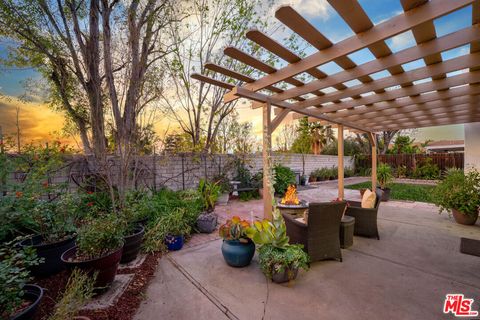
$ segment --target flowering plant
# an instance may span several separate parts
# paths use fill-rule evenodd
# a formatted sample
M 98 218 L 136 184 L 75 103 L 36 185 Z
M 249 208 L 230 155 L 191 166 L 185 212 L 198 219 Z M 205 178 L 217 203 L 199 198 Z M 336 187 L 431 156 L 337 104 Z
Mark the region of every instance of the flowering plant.
M 249 239 L 246 233 L 247 229 L 250 227 L 250 223 L 246 220 L 242 220 L 237 216 L 235 216 L 231 219 L 226 221 L 226 223 L 221 226 L 219 230 L 219 235 L 225 240 L 237 240 L 245 243 L 249 241 Z

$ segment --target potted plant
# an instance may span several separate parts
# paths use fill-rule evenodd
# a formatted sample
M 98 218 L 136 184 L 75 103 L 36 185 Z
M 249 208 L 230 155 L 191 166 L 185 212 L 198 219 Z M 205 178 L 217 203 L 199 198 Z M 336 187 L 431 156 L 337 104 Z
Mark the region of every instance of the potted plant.
M 41 259 L 36 257 L 34 249 L 30 247 L 20 248 L 14 247 L 14 242 L 4 243 L 0 248 L 0 319 L 23 320 L 32 319 L 43 296 L 43 289 L 35 284 L 26 284 L 31 278 L 28 268 L 39 263 Z
M 388 187 L 392 182 L 394 177 L 393 176 L 392 169 L 388 164 L 384 163 L 380 163 L 377 169 L 377 181 L 379 185 L 379 187 L 383 192 L 381 200 L 384 201 L 388 201 L 390 197 L 390 188 Z
M 238 216 L 234 216 L 219 228 L 219 235 L 223 238 L 222 249 L 222 254 L 227 264 L 234 267 L 244 267 L 250 264 L 251 261 L 255 252 L 255 244 L 247 237 L 246 231 L 250 226 L 249 222 L 245 220 L 241 220 Z
M 198 191 L 200 195 L 203 205 L 205 211 L 201 213 L 197 219 L 196 225 L 199 232 L 206 233 L 211 233 L 216 229 L 218 217 L 213 211 L 220 192 L 220 186 L 216 183 L 212 183 L 205 180 L 201 179 L 199 183 Z
M 266 244 L 259 248 L 259 262 L 263 273 L 275 283 L 284 283 L 292 280 L 296 278 L 300 268 L 307 269 L 309 261 L 308 256 L 303 250 L 301 245 L 290 245 L 280 248 L 274 246 L 270 244 Z
M 78 231 L 77 244 L 76 246 L 66 251 L 62 254 L 61 259 L 71 268 L 78 268 L 86 272 L 90 275 L 97 273 L 95 284 L 96 289 L 108 288 L 115 278 L 118 266 L 122 257 L 122 253 L 125 229 L 124 223 L 120 222 L 117 215 L 112 214 L 108 214 L 86 222 Z
M 191 227 L 188 222 L 184 215 L 185 211 L 180 209 L 176 209 L 169 215 L 163 220 L 166 225 L 165 243 L 169 251 L 174 251 L 181 250 L 184 244 L 185 240 L 185 235 L 189 234 L 191 230 Z
M 278 209 L 274 209 L 274 217 L 272 221 L 264 219 L 262 222 L 256 221 L 253 226 L 247 229 L 247 234 L 259 248 L 259 261 L 263 273 L 274 282 L 278 283 L 282 283 L 293 280 L 297 277 L 299 268 L 308 269 L 309 257 L 303 250 L 303 245 L 293 245 L 289 244 L 289 239 L 286 233 L 286 228 L 285 223 Z
M 34 223 L 31 228 L 35 235 L 20 242 L 20 246 L 25 247 L 33 247 L 36 251 L 38 257 L 43 258 L 43 262 L 30 268 L 32 273 L 35 277 L 46 277 L 58 273 L 64 269 L 65 265 L 61 259 L 62 253 L 75 246 L 76 230 L 75 203 L 72 195 L 66 195 L 61 197 L 56 201 L 39 200 L 31 212 Z
M 433 195 L 435 204 L 440 208 L 440 212 L 450 210 L 456 222 L 460 224 L 469 225 L 475 224 L 478 218 L 480 203 L 480 173 L 476 170 L 471 170 L 465 174 L 462 170 L 454 169 L 450 169 L 447 173 L 444 179 L 435 187 Z
M 121 263 L 127 263 L 132 261 L 136 259 L 140 251 L 143 240 L 145 233 L 145 229 L 143 225 L 138 222 L 137 215 L 133 214 L 133 211 L 127 208 L 123 208 L 122 214 L 125 220 L 125 235 L 123 239 L 124 244 L 121 259 Z

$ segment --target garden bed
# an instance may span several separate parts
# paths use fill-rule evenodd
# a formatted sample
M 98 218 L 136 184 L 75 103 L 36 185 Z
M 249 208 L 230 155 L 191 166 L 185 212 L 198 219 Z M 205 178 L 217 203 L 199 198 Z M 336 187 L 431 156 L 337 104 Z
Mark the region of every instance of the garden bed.
M 143 294 L 150 280 L 154 275 L 161 253 L 148 254 L 142 265 L 134 269 L 119 269 L 118 274 L 134 274 L 134 277 L 127 288 L 119 298 L 115 305 L 106 309 L 92 310 L 85 310 L 80 312 L 80 315 L 89 317 L 93 320 L 106 320 L 108 319 L 129 320 L 133 318 L 144 296 Z M 39 307 L 35 320 L 45 319 L 51 314 L 55 305 L 61 297 L 67 283 L 70 273 L 69 271 L 64 271 L 56 275 L 35 281 L 38 285 L 46 289 L 46 295 Z
M 394 183 L 389 186 L 391 190 L 390 198 L 393 200 L 397 200 L 416 201 L 422 202 L 433 203 L 433 198 L 432 193 L 434 186 L 430 185 L 416 184 L 412 184 Z M 364 182 L 345 186 L 345 188 L 350 189 L 358 190 L 364 188 L 371 188 L 371 182 Z

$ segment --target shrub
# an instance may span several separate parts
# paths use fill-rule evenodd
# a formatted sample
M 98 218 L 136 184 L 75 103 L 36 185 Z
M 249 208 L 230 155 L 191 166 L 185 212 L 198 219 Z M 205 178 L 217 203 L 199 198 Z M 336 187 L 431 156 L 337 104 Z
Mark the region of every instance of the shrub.
M 353 169 L 349 167 L 348 167 L 344 169 L 344 177 L 349 178 L 347 177 L 352 177 L 356 174 L 355 173 Z
M 180 235 L 187 235 L 190 233 L 192 224 L 188 215 L 188 211 L 184 208 L 175 208 L 172 212 L 158 217 L 151 227 L 146 231 L 143 247 L 144 251 L 151 253 L 153 252 L 166 250 L 165 241 L 165 237 L 169 235 L 179 236 Z
M 391 168 L 388 164 L 384 163 L 380 163 L 380 164 L 377 169 L 377 180 L 379 184 L 381 189 L 385 189 L 386 188 L 392 183 L 393 179 L 392 169 Z
M 395 170 L 395 176 L 398 178 L 405 178 L 407 175 L 408 171 L 406 166 L 404 165 L 400 165 L 402 166 L 397 166 Z
M 440 212 L 455 209 L 464 214 L 471 215 L 477 214 L 480 206 L 480 173 L 476 170 L 472 170 L 465 174 L 462 170 L 454 169 L 450 169 L 443 180 L 435 187 L 433 194 L 435 204 L 440 208 Z
M 287 189 L 289 185 L 294 184 L 296 183 L 296 179 L 295 174 L 290 168 L 278 164 L 274 166 L 275 181 L 274 185 L 275 193 L 282 195 L 284 194 Z
M 199 193 L 203 204 L 203 208 L 208 212 L 212 212 L 213 211 L 220 192 L 220 187 L 215 183 L 209 182 L 204 179 L 201 179 L 199 183 L 198 190 Z
M 137 204 L 133 206 L 135 212 L 138 212 L 138 216 L 145 217 L 151 222 L 157 221 L 158 218 L 162 216 L 167 215 L 178 208 L 184 209 L 186 218 L 193 227 L 199 215 L 203 209 L 203 204 L 199 194 L 196 190 L 177 191 L 177 192 L 167 189 L 162 189 L 150 196 L 145 197 Z
M 414 170 L 413 173 L 413 177 L 417 179 L 439 179 L 440 177 L 441 172 L 437 164 L 434 164 L 432 159 L 431 158 L 427 158 L 419 164 L 417 166 Z
M 21 305 L 23 301 L 23 287 L 31 278 L 28 268 L 38 264 L 42 261 L 36 257 L 35 250 L 29 247 L 21 248 L 14 247 L 14 244 L 20 240 L 18 238 L 16 241 L 3 244 L 0 248 L 0 318 L 5 319 L 10 319 L 10 317 Z
M 258 190 L 253 190 L 249 191 L 245 191 L 239 192 L 239 200 L 242 201 L 249 201 L 253 199 L 259 199 L 260 197 Z
M 109 214 L 89 220 L 79 229 L 76 242 L 78 248 L 77 255 L 81 260 L 86 260 L 100 257 L 120 248 L 123 244 L 123 240 L 126 229 L 125 223 L 116 214 Z

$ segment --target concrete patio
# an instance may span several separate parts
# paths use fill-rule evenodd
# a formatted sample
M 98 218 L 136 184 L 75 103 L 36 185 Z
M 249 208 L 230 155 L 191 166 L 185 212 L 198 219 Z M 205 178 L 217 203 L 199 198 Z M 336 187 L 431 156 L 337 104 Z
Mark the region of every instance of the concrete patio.
M 460 226 L 445 214 L 441 215 L 429 204 L 394 202 L 381 205 L 379 215 L 380 240 L 355 237 L 353 248 L 342 250 L 343 263 L 332 261 L 314 262 L 309 272 L 301 272 L 295 282 L 289 285 L 278 285 L 266 280 L 262 274 L 255 258 L 249 267 L 238 269 L 227 266 L 220 251 L 221 241 L 216 235 L 207 236 L 202 235 L 194 236 L 189 247 L 162 258 L 155 277 L 148 289 L 145 300 L 136 315 L 137 319 L 452 319 L 454 315 L 443 315 L 442 310 L 446 293 L 463 293 L 466 297 L 475 299 L 474 310 L 480 310 L 480 258 L 459 253 L 460 236 L 480 239 L 480 223 L 472 227 Z M 259 213 L 263 203 L 259 200 L 245 203 L 236 201 L 217 208 L 219 215 L 224 217 L 236 214 L 249 218 L 252 212 Z M 300 196 L 309 200 L 325 201 L 335 198 L 335 185 L 300 191 Z M 346 190 L 348 198 L 358 197 L 356 192 Z

